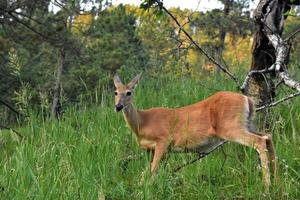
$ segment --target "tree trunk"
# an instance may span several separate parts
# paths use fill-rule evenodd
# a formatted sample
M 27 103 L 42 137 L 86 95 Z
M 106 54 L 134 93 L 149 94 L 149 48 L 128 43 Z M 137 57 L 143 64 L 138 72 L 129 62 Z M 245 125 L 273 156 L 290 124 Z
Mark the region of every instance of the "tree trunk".
M 61 104 L 60 100 L 61 96 L 61 81 L 62 75 L 64 68 L 65 63 L 66 51 L 65 44 L 62 44 L 62 47 L 60 47 L 59 52 L 59 59 L 57 69 L 56 79 L 54 84 L 53 95 L 53 100 L 52 104 L 51 113 L 52 117 L 56 117 L 57 119 L 60 117 L 61 113 Z M 62 24 L 63 22 L 63 34 L 67 34 L 68 31 L 71 31 L 73 23 L 75 13 L 80 11 L 80 2 L 79 0 L 75 0 L 75 12 L 70 14 L 66 13 L 65 14 Z
M 276 51 L 272 44 L 269 40 L 268 33 L 275 33 L 281 36 L 283 31 L 284 21 L 284 13 L 290 9 L 285 0 L 261 0 L 258 5 L 254 13 L 254 17 L 256 21 L 257 25 L 253 40 L 252 49 L 252 57 L 251 70 L 261 70 L 270 68 L 274 64 L 276 60 Z M 247 96 L 251 96 L 256 102 L 257 106 L 261 106 L 266 105 L 272 102 L 275 95 L 275 90 L 273 81 L 275 77 L 275 71 L 268 74 L 263 75 L 258 73 L 252 76 L 249 81 L 249 86 L 246 91 L 244 91 Z M 265 122 L 264 126 L 268 128 L 269 117 L 266 112 L 262 114 Z
M 252 50 L 252 57 L 251 70 L 260 70 L 269 68 L 275 61 L 276 56 L 274 47 L 270 44 L 268 39 L 260 29 L 259 27 L 255 34 L 253 39 Z M 247 95 L 253 97 L 258 105 L 256 106 L 261 106 L 270 103 L 275 95 L 274 85 L 272 79 L 274 78 L 274 74 L 264 75 L 260 74 L 256 74 L 250 79 L 249 84 L 249 88 L 246 92 Z
M 225 40 L 227 32 L 226 31 L 224 27 L 222 25 L 220 28 L 219 36 L 219 40 L 220 44 L 219 45 L 218 52 L 221 57 L 223 56 L 223 52 L 225 47 Z M 223 16 L 225 19 L 229 14 L 232 4 L 232 0 L 228 0 L 224 1 L 224 5 Z M 220 74 L 220 68 L 216 66 L 216 77 L 219 78 Z
M 58 62 L 56 78 L 54 85 L 53 92 L 53 99 L 51 111 L 51 115 L 54 117 L 59 118 L 59 117 L 61 113 L 61 108 L 60 95 L 60 91 L 61 79 L 64 66 L 65 60 L 65 51 L 63 47 L 59 52 L 60 54 L 59 60 Z

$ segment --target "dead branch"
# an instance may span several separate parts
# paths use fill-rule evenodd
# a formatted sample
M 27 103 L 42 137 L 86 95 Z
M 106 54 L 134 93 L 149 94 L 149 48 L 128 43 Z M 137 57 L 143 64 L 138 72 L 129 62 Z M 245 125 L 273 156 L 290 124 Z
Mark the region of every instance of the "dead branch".
M 277 73 L 278 77 L 282 80 L 285 85 L 293 89 L 300 91 L 300 83 L 294 80 L 290 77 L 286 67 L 284 66 L 288 63 L 287 62 L 289 56 L 289 52 L 290 48 L 289 48 L 287 43 L 276 33 L 269 27 L 264 22 L 265 28 L 266 26 L 268 30 L 272 31 L 272 33 L 266 34 L 269 40 L 272 44 L 276 51 L 276 60 L 274 64 L 275 66 L 275 71 L 279 73 Z M 292 36 L 298 32 L 298 30 L 291 35 Z
M 24 136 L 17 131 L 11 128 L 6 126 L 0 125 L 0 129 L 4 129 L 13 131 L 13 132 L 23 140 L 24 138 Z
M 289 0 L 287 1 L 289 5 L 300 5 L 300 0 Z
M 258 9 L 256 11 L 256 20 L 263 23 L 263 30 L 265 34 L 269 40 L 272 44 L 276 51 L 276 55 L 275 62 L 268 68 L 260 70 L 251 70 L 247 75 L 243 83 L 240 87 L 240 90 L 244 93 L 247 89 L 249 81 L 251 77 L 257 74 L 266 75 L 264 74 L 275 72 L 277 76 L 281 79 L 284 84 L 289 87 L 298 91 L 300 91 L 300 83 L 292 79 L 289 75 L 287 71 L 286 66 L 288 61 L 289 53 L 290 49 L 288 43 L 286 42 L 296 35 L 300 30 L 299 28 L 293 33 L 284 41 L 279 34 L 275 31 L 281 31 L 279 30 L 274 30 L 273 31 L 274 27 L 269 27 L 268 23 L 272 24 L 274 19 L 274 11 L 273 9 L 276 2 L 274 2 L 267 0 L 261 0 L 260 4 L 263 5 L 263 4 L 269 6 L 265 14 L 262 10 L 265 6 L 258 6 Z M 193 40 L 193 38 L 186 31 L 183 27 L 186 24 L 181 25 L 174 15 L 166 9 L 161 1 L 155 0 L 159 8 L 166 12 L 175 22 L 179 28 L 179 30 L 183 32 L 196 48 L 202 52 L 206 57 L 226 74 L 235 81 L 239 87 L 239 82 L 237 78 L 225 67 L 215 60 L 215 59 Z M 273 103 L 259 107 L 257 110 L 259 111 L 266 108 L 274 106 L 278 104 L 299 95 L 295 93 Z M 287 3 L 292 4 L 288 0 Z M 284 20 L 283 16 L 281 20 Z
M 296 35 L 300 30 L 299 28 L 284 40 L 283 40 L 281 36 L 283 29 L 284 17 L 276 18 L 276 14 L 277 14 L 281 8 L 281 12 L 285 11 L 286 7 L 289 8 L 287 5 L 291 2 L 290 1 L 286 1 L 278 2 L 280 1 L 261 0 L 255 12 L 255 16 L 256 22 L 260 25 L 262 32 L 269 41 L 275 50 L 275 61 L 268 69 L 258 70 L 250 70 L 240 88 L 243 93 L 248 89 L 248 83 L 251 77 L 257 74 L 264 74 L 273 72 L 280 79 L 279 83 L 284 83 L 288 87 L 298 91 L 297 92 L 289 95 L 275 102 L 270 103 L 257 108 L 257 112 L 266 108 L 273 107 L 280 103 L 290 99 L 294 97 L 299 96 L 300 90 L 300 83 L 292 79 L 289 74 L 286 67 L 289 61 L 290 45 L 288 41 Z M 281 26 L 277 28 L 275 20 L 279 20 Z M 275 88 L 279 87 L 277 85 Z
M 286 41 L 286 42 L 291 40 L 292 39 L 300 32 L 300 28 L 299 28 L 296 30 L 285 39 L 284 41 Z
M 25 28 L 39 36 L 39 38 L 57 48 L 61 48 L 62 46 L 67 47 L 67 49 L 71 50 L 79 56 L 81 55 L 81 51 L 78 47 L 74 45 L 74 42 L 68 39 L 68 40 L 64 38 L 61 38 L 61 36 L 57 35 L 57 32 L 52 32 L 52 35 L 55 35 L 50 37 L 45 34 L 37 29 L 29 23 L 27 23 L 31 21 L 41 26 L 46 26 L 43 23 L 31 17 L 20 12 L 18 12 L 14 10 L 8 10 L 0 8 L 0 12 L 1 10 L 11 17 L 18 23 L 25 27 Z M 23 19 L 21 18 L 19 16 L 23 16 Z M 24 19 L 27 19 L 27 21 L 25 20 Z
M 281 79 L 285 85 L 300 92 L 300 83 L 296 81 L 291 78 L 290 77 L 287 71 L 286 70 L 284 71 L 279 73 L 278 75 Z
M 23 114 L 19 112 L 14 108 L 12 107 L 14 106 L 9 105 L 9 104 L 2 100 L 0 100 L 0 103 L 4 105 L 4 106 L 8 108 L 16 114 L 20 116 L 23 116 Z
M 223 66 L 218 62 L 208 53 L 199 45 L 193 39 L 186 31 L 173 14 L 166 9 L 163 5 L 163 3 L 158 0 L 155 0 L 160 9 L 164 10 L 175 22 L 181 31 L 186 35 L 196 48 L 200 51 L 214 64 L 219 68 L 232 79 L 236 82 L 237 85 L 239 85 L 239 83 L 238 78 L 225 67 Z
M 300 91 L 295 93 L 294 93 L 287 96 L 277 101 L 263 106 L 256 108 L 256 111 L 260 111 L 265 109 L 268 108 L 273 107 L 277 105 L 278 105 L 278 104 L 293 98 L 300 95 Z
M 120 161 L 120 166 L 123 171 L 127 170 L 127 167 L 130 161 L 139 159 L 143 157 L 144 155 L 145 154 L 141 153 L 137 155 L 130 155 Z
M 211 149 L 207 152 L 202 152 L 198 153 L 198 157 L 192 160 L 187 162 L 182 165 L 177 167 L 177 169 L 176 167 L 174 171 L 175 173 L 177 172 L 183 168 L 189 165 L 194 163 L 199 160 L 205 157 L 217 149 L 222 146 L 229 141 L 224 141 L 222 142 L 213 148 Z
M 276 83 L 274 87 L 275 87 L 276 90 L 283 82 L 283 80 L 280 80 L 280 81 Z
M 183 27 L 187 24 L 191 22 L 191 18 L 195 13 L 198 9 L 200 5 L 201 1 L 202 0 L 198 0 L 196 8 L 187 16 L 186 15 L 187 21 L 181 26 Z
M 35 29 L 24 22 L 10 12 L 8 12 L 9 15 L 14 18 L 17 22 L 21 24 L 28 29 L 39 36 L 44 39 L 49 40 L 49 38 L 47 36 L 40 32 Z
M 249 71 L 241 87 L 240 86 L 240 90 L 242 91 L 243 94 L 248 88 L 248 83 L 251 77 L 257 74 L 263 74 L 273 72 L 274 68 L 274 66 L 273 64 L 270 68 L 261 70 L 253 70 Z

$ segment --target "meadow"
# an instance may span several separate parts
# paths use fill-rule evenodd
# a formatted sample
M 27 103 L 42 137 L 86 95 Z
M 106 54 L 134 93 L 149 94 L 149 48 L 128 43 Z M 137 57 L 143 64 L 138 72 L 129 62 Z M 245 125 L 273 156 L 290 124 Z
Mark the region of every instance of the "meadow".
M 271 187 L 269 193 L 264 190 L 258 156 L 254 150 L 234 143 L 228 143 L 208 156 L 197 162 L 182 168 L 179 172 L 174 172 L 175 168 L 196 157 L 194 154 L 181 154 L 170 153 L 160 167 L 156 176 L 150 176 L 150 155 L 139 148 L 124 120 L 122 114 L 114 112 L 113 90 L 108 90 L 97 97 L 97 104 L 88 105 L 82 102 L 68 108 L 60 121 L 42 116 L 41 112 L 29 111 L 29 117 L 14 127 L 25 137 L 22 141 L 13 131 L 1 130 L 0 153 L 1 158 L 0 171 L 0 199 L 119 199 L 225 199 L 300 199 L 300 99 L 296 98 L 269 110 L 271 118 L 271 127 L 266 131 L 272 133 L 279 160 L 279 173 L 278 182 Z M 219 90 L 236 90 L 235 86 L 228 80 L 194 81 L 187 79 L 176 78 L 170 79 L 156 79 L 144 76 L 135 92 L 135 105 L 139 108 L 148 108 L 158 106 L 177 107 L 189 104 L 209 96 Z M 135 159 L 127 162 L 128 157 L 132 157 L 142 155 Z

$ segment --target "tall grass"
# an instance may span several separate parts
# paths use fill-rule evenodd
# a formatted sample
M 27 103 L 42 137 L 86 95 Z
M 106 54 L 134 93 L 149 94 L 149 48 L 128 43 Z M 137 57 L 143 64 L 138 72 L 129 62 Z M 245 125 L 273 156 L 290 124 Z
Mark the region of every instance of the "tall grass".
M 192 154 L 168 154 L 167 160 L 161 163 L 157 176 L 151 176 L 149 170 L 150 156 L 138 147 L 134 138 L 124 121 L 122 114 L 113 112 L 113 90 L 107 97 L 108 103 L 96 106 L 69 108 L 60 121 L 45 119 L 32 112 L 26 124 L 18 130 L 27 137 L 21 141 L 14 133 L 7 131 L 1 131 L 0 151 L 1 155 L 0 176 L 0 199 L 300 199 L 300 141 L 299 137 L 300 123 L 300 103 L 299 99 L 281 105 L 270 111 L 272 116 L 271 129 L 277 151 L 280 166 L 279 181 L 271 188 L 269 193 L 264 192 L 258 158 L 254 150 L 231 143 L 227 144 L 207 157 L 174 173 L 173 169 L 196 156 Z M 151 80 L 151 78 L 144 78 L 136 90 L 135 101 L 138 108 L 147 108 L 157 106 L 177 107 L 192 103 L 204 98 L 219 90 L 235 90 L 234 85 L 228 84 L 216 84 L 211 82 L 206 85 L 205 80 L 198 82 L 182 79 Z M 140 158 L 125 163 L 126 157 L 143 154 Z M 215 84 L 215 88 L 206 87 Z

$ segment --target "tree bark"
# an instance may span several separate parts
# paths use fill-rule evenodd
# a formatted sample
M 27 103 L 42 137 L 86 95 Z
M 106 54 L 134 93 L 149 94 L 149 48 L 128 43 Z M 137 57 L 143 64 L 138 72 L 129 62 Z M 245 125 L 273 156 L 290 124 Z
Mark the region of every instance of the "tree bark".
M 274 65 L 278 60 L 279 55 L 274 46 L 270 40 L 270 34 L 281 36 L 283 31 L 284 25 L 284 13 L 288 12 L 290 8 L 286 0 L 261 0 L 258 5 L 254 13 L 254 17 L 257 24 L 256 31 L 254 35 L 252 47 L 252 57 L 251 70 L 262 70 L 267 69 Z M 272 103 L 275 96 L 275 89 L 273 81 L 276 76 L 275 71 L 267 74 L 257 73 L 250 77 L 248 88 L 244 92 L 247 96 L 251 96 L 256 102 L 257 106 L 263 106 Z M 263 114 L 265 119 L 265 122 L 269 121 L 267 115 Z M 288 59 L 284 61 L 285 66 L 287 65 Z M 264 123 L 267 128 L 269 123 Z
M 52 117 L 54 117 L 58 119 L 61 115 L 62 111 L 62 107 L 60 99 L 61 99 L 61 81 L 64 68 L 65 64 L 66 50 L 66 44 L 64 43 L 59 49 L 59 59 L 57 69 L 56 79 L 54 84 L 53 93 L 53 98 L 51 112 Z M 63 22 L 63 34 L 67 34 L 68 31 L 71 31 L 73 23 L 75 13 L 80 11 L 80 2 L 79 0 L 75 0 L 75 12 L 70 14 L 66 13 L 65 14 Z
M 60 55 L 57 68 L 56 79 L 54 84 L 53 93 L 53 98 L 51 111 L 51 115 L 54 117 L 59 118 L 59 117 L 61 114 L 61 107 L 60 96 L 60 92 L 61 86 L 60 88 L 61 82 L 62 72 L 63 72 L 65 60 L 65 52 L 64 48 L 63 48 L 59 50 Z
M 253 70 L 261 70 L 269 68 L 275 61 L 276 56 L 274 47 L 270 44 L 268 38 L 264 34 L 259 27 L 255 34 L 253 39 L 252 50 L 252 61 L 250 69 Z M 272 79 L 274 78 L 274 74 L 256 74 L 250 78 L 249 83 L 249 88 L 246 92 L 247 96 L 251 96 L 256 102 L 258 107 L 270 103 L 275 95 L 274 85 Z
M 219 55 L 222 56 L 223 56 L 223 52 L 225 47 L 225 40 L 227 32 L 226 31 L 224 27 L 222 25 L 220 28 L 219 36 L 219 40 L 220 44 L 218 50 Z M 229 14 L 230 10 L 232 6 L 232 0 L 226 0 L 225 2 L 224 0 L 224 4 L 223 17 L 226 18 Z M 216 66 L 216 75 L 218 79 L 220 75 L 220 68 Z

